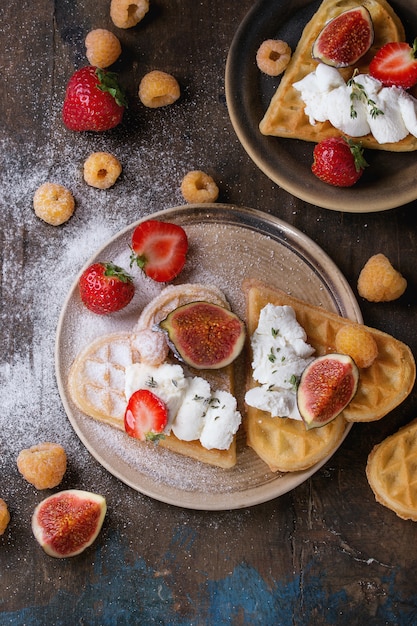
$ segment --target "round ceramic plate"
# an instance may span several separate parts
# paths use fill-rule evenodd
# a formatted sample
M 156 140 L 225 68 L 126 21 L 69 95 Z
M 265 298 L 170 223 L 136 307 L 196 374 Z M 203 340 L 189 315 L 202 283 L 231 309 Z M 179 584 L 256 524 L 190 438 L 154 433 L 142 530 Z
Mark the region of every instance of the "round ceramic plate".
M 411 202 L 417 198 L 417 187 L 415 183 L 415 153 L 395 153 L 367 150 L 366 156 L 369 166 L 361 180 L 351 188 L 333 187 L 322 182 L 311 173 L 312 154 L 313 144 L 303 141 L 263 136 L 259 130 L 259 124 L 277 87 L 279 79 L 262 74 L 256 66 L 256 51 L 265 39 L 276 38 L 286 40 L 294 51 L 303 29 L 320 5 L 319 1 L 301 0 L 290 2 L 286 0 L 260 0 L 255 4 L 241 24 L 230 47 L 226 68 L 226 96 L 230 118 L 241 144 L 258 167 L 271 179 L 294 196 L 320 207 L 347 212 L 365 213 L 386 210 Z M 415 27 L 407 41 L 413 41 L 417 24 L 417 0 L 393 0 L 391 4 L 407 28 Z
M 244 444 L 243 433 L 238 443 L 238 462 L 233 469 L 225 470 L 205 465 L 155 446 L 144 444 L 110 427 L 85 416 L 72 403 L 67 386 L 69 368 L 78 352 L 96 337 L 114 331 L 132 329 L 144 305 L 152 299 L 164 286 L 149 280 L 138 270 L 135 274 L 136 296 L 125 310 L 111 316 L 97 316 L 87 310 L 80 301 L 78 290 L 78 275 L 66 299 L 59 320 L 56 342 L 56 374 L 61 397 L 70 422 L 87 449 L 111 473 L 133 488 L 158 500 L 186 508 L 206 510 L 223 510 L 249 506 L 275 498 L 298 486 L 320 468 L 328 459 L 306 471 L 276 475 Z M 243 279 L 251 277 L 263 280 L 296 296 L 357 321 L 362 321 L 357 301 L 342 274 L 330 259 L 312 240 L 282 221 L 253 210 L 228 205 L 215 204 L 178 207 L 154 214 L 151 218 L 174 222 L 185 228 L 190 244 L 187 263 L 177 283 L 197 282 L 216 285 L 224 292 L 234 311 L 244 317 L 245 305 L 241 285 Z M 129 267 L 131 236 L 136 224 L 129 226 L 114 237 L 90 259 L 86 266 L 95 261 L 113 261 L 125 268 Z

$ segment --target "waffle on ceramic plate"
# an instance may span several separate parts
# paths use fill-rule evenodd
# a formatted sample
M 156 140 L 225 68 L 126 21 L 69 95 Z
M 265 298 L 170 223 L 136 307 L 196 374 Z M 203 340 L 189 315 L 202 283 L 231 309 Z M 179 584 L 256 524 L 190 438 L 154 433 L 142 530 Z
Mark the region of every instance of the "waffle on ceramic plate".
M 247 406 L 245 425 L 248 443 L 268 465 L 272 471 L 293 471 L 307 468 L 325 457 L 337 444 L 343 435 L 345 422 L 364 422 L 378 420 L 402 402 L 410 392 L 414 384 L 416 372 L 414 359 L 410 349 L 406 345 L 387 334 L 372 328 L 364 327 L 373 335 L 378 347 L 378 356 L 372 365 L 368 368 L 360 370 L 360 378 L 357 393 L 346 409 L 332 422 L 323 427 L 307 431 L 303 423 L 286 418 L 272 418 L 268 413 Z M 247 322 L 249 336 L 253 333 L 257 326 L 260 312 L 266 304 L 289 305 L 294 309 L 298 321 L 307 333 L 308 343 L 314 347 L 317 356 L 335 351 L 335 339 L 337 332 L 343 325 L 353 323 L 348 320 L 314 305 L 310 305 L 279 290 L 271 288 L 259 281 L 248 279 L 243 284 L 247 306 Z M 248 377 L 248 388 L 256 386 L 250 371 Z
M 125 371 L 128 366 L 141 360 L 135 340 L 137 332 L 151 328 L 154 323 L 162 319 L 171 311 L 181 305 L 197 300 L 205 300 L 229 307 L 220 291 L 214 287 L 195 284 L 167 287 L 145 308 L 132 332 L 113 333 L 99 337 L 78 354 L 69 372 L 68 387 L 71 398 L 80 411 L 90 417 L 124 431 L 124 415 L 127 403 L 125 395 Z M 159 441 L 158 445 L 172 451 L 218 467 L 229 468 L 236 464 L 236 435 L 228 450 L 206 449 L 197 441 L 185 441 L 177 439 L 172 433 Z M 213 390 L 223 389 L 233 394 L 234 380 L 232 365 L 220 370 L 202 371 L 197 374 L 207 379 Z M 154 445 L 156 444 L 138 442 L 138 445 Z M 188 374 L 197 375 L 191 369 Z
M 312 126 L 304 112 L 304 103 L 293 84 L 315 70 L 318 63 L 312 56 L 312 45 L 326 23 L 344 11 L 360 6 L 366 7 L 369 11 L 373 22 L 375 35 L 373 44 L 368 52 L 355 66 L 339 70 L 346 81 L 349 79 L 356 68 L 361 73 L 368 73 L 370 61 L 380 47 L 388 42 L 405 40 L 405 35 L 402 23 L 386 0 L 365 0 L 361 2 L 354 0 L 324 0 L 315 14 L 305 27 L 296 49 L 264 116 L 260 123 L 261 134 L 316 142 L 339 133 L 329 122 L 319 122 Z M 398 143 L 379 144 L 371 134 L 360 138 L 363 147 L 398 152 L 417 150 L 417 138 L 410 134 Z
M 409 424 L 374 447 L 368 458 L 366 473 L 370 486 L 374 493 L 376 499 L 379 503 L 392 510 L 401 518 L 417 521 L 417 419 Z
M 169 285 L 144 308 L 139 317 L 135 330 L 151 329 L 153 325 L 159 322 L 166 317 L 174 309 L 185 304 L 198 300 L 206 300 L 214 304 L 228 308 L 230 307 L 223 294 L 215 285 L 206 285 L 195 283 L 190 283 L 179 285 Z

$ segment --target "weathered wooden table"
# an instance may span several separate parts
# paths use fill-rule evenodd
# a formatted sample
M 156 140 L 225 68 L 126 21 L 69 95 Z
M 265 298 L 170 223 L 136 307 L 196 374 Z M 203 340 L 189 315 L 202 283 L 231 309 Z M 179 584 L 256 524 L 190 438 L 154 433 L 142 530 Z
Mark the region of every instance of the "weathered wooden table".
M 1 189 L 1 374 L 0 495 L 8 502 L 12 521 L 0 541 L 0 623 L 16 626 L 149 624 L 188 625 L 415 624 L 417 620 L 416 565 L 417 526 L 376 503 L 365 476 L 366 458 L 374 445 L 416 417 L 417 398 L 414 393 L 397 409 L 377 423 L 355 425 L 339 450 L 321 470 L 289 493 L 256 506 L 228 511 L 197 511 L 163 503 L 141 494 L 116 478 L 97 462 L 77 437 L 62 406 L 54 374 L 54 338 L 61 307 L 79 269 L 102 244 L 127 225 L 158 210 L 183 204 L 179 186 L 183 175 L 190 169 L 204 169 L 219 182 L 221 203 L 250 207 L 278 217 L 312 238 L 340 268 L 356 295 L 356 280 L 369 255 L 383 251 L 409 281 L 404 297 L 390 304 L 374 304 L 358 299 L 365 323 L 390 333 L 408 344 L 416 355 L 416 288 L 417 202 L 379 213 L 355 213 L 327 210 L 297 199 L 263 175 L 239 143 L 228 115 L 225 94 L 225 62 L 236 30 L 253 2 L 152 0 L 149 14 L 138 27 L 128 30 L 116 29 L 109 18 L 109 0 L 40 0 L 22 3 L 15 0 L 1 4 L 0 65 L 3 85 L 0 93 Z M 109 505 L 103 529 L 94 545 L 78 557 L 66 560 L 49 558 L 34 540 L 30 526 L 33 508 L 49 492 L 38 492 L 19 475 L 15 459 L 21 449 L 45 440 L 59 441 L 67 450 L 69 466 L 60 488 L 79 488 L 103 493 Z M 86 63 L 83 39 L 92 28 L 109 28 L 119 36 L 124 51 L 116 66 L 127 89 L 130 105 L 121 126 L 105 134 L 73 133 L 64 128 L 60 117 L 65 85 L 72 71 Z M 76 197 L 76 213 L 66 225 L 55 228 L 36 219 L 32 207 L 33 192 L 47 179 L 69 186 Z M 155 67 L 175 74 L 182 87 L 182 99 L 174 106 L 158 111 L 145 110 L 136 97 L 141 75 Z M 82 162 L 94 150 L 110 150 L 123 162 L 123 176 L 113 188 L 105 192 L 86 187 L 82 177 Z

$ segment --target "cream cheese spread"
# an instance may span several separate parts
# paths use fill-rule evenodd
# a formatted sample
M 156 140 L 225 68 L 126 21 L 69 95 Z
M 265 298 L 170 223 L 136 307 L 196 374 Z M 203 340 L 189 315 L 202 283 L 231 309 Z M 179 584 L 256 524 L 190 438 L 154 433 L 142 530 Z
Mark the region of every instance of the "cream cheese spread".
M 180 365 L 167 363 L 157 366 L 144 363 L 135 363 L 126 367 L 125 374 L 125 394 L 127 401 L 136 390 L 143 389 L 148 389 L 165 402 L 168 409 L 168 423 L 164 431 L 166 435 L 172 431 L 179 439 L 187 441 L 200 440 L 201 445 L 208 449 L 228 449 L 241 423 L 241 415 L 237 409 L 237 401 L 233 395 L 225 391 L 213 391 L 207 381 L 200 377 L 186 376 L 183 369 Z
M 296 401 L 296 388 L 300 377 L 304 369 L 313 359 L 314 350 L 306 341 L 307 337 L 304 330 L 297 320 L 293 308 L 289 306 L 276 306 L 268 303 L 261 311 L 257 328 L 251 338 L 253 377 L 260 385 L 249 390 L 245 396 L 245 402 L 250 406 L 269 412 L 272 417 L 288 417 L 301 420 Z
M 292 85 L 300 93 L 305 105 L 305 112 L 311 124 L 328 121 L 337 129 L 352 137 L 360 137 L 371 133 L 379 144 L 394 143 L 404 138 L 410 133 L 417 137 L 417 100 L 406 91 L 397 87 L 384 87 L 381 82 L 367 74 L 359 74 L 346 83 L 336 68 L 320 63 L 315 70 Z

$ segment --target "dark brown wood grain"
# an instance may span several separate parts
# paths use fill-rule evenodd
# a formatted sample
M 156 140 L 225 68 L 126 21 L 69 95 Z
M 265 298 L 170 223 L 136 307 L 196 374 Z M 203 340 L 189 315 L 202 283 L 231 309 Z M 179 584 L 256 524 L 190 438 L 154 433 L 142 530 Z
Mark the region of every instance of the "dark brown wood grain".
M 2 267 L 0 337 L 2 371 L 0 384 L 7 412 L 0 412 L 0 495 L 9 503 L 12 521 L 0 541 L 0 623 L 13 625 L 74 624 L 96 625 L 136 624 L 197 625 L 411 624 L 417 621 L 416 554 L 417 524 L 399 519 L 394 513 L 376 503 L 365 476 L 366 459 L 373 446 L 417 416 L 416 393 L 377 424 L 357 424 L 331 460 L 309 480 L 282 497 L 248 509 L 219 512 L 191 511 L 156 501 L 138 493 L 110 474 L 90 455 L 68 423 L 53 377 L 53 338 L 64 296 L 80 268 L 79 259 L 62 261 L 69 238 L 79 231 L 80 242 L 89 225 L 92 195 L 84 187 L 81 171 L 83 159 L 91 150 L 110 149 L 126 163 L 119 187 L 95 197 L 112 234 L 146 214 L 183 203 L 178 186 L 187 169 L 202 169 L 213 175 L 220 187 L 219 201 L 254 208 L 281 218 L 312 238 L 336 263 L 357 295 L 356 280 L 368 256 L 383 251 L 408 280 L 408 290 L 398 302 L 375 305 L 358 298 L 365 323 L 388 332 L 408 344 L 417 355 L 416 313 L 417 309 L 417 203 L 379 213 L 352 214 L 322 209 L 292 197 L 259 171 L 238 141 L 227 112 L 224 76 L 228 48 L 240 23 L 254 2 L 226 0 L 151 0 L 150 12 L 139 26 L 129 30 L 116 29 L 110 20 L 108 0 L 11 0 L 0 5 L 0 71 L 3 83 L 0 92 L 0 250 Z M 102 492 L 110 506 L 101 535 L 93 547 L 74 559 L 56 560 L 46 556 L 34 540 L 30 527 L 32 511 L 43 495 L 23 480 L 16 468 L 15 450 L 58 435 L 61 427 L 70 443 L 69 466 L 61 488 L 79 488 Z M 124 54 L 114 67 L 120 74 L 131 102 L 121 127 L 103 135 L 70 133 L 62 126 L 61 109 L 66 83 L 73 70 L 85 64 L 84 37 L 92 28 L 109 28 L 120 37 Z M 52 228 L 33 217 L 32 196 L 38 184 L 52 177 L 72 187 L 78 205 L 69 227 Z M 177 76 L 183 96 L 177 108 L 156 113 L 141 106 L 136 93 L 142 74 L 157 67 Z M 41 393 L 25 403 L 16 388 L 30 384 L 27 377 L 36 377 Z M 48 356 L 39 364 L 37 348 L 50 335 Z M 52 433 L 43 426 L 53 410 L 57 421 Z M 43 257 L 45 264 L 35 278 L 29 269 Z M 48 280 L 63 281 L 67 289 L 47 288 Z M 38 292 L 53 294 L 39 301 Z M 62 301 L 52 301 L 57 292 Z

